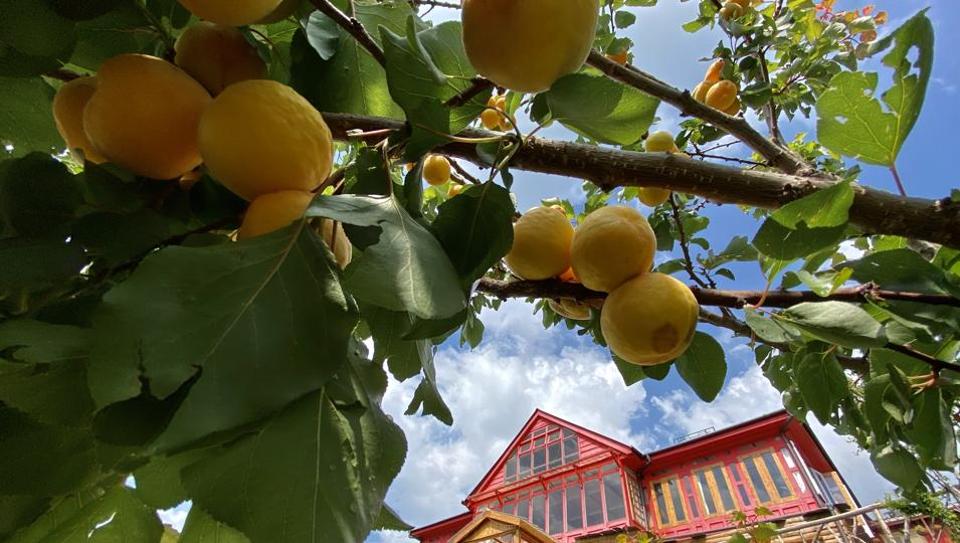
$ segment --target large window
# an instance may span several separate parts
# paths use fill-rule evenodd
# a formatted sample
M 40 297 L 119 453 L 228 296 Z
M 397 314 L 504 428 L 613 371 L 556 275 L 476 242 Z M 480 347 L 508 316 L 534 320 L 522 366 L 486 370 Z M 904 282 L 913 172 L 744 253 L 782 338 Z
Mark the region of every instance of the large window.
M 545 520 L 545 495 L 541 494 L 533 496 L 531 503 L 532 503 L 532 511 L 531 522 L 536 526 L 542 530 L 546 529 Z
M 583 527 L 581 495 L 581 486 L 569 486 L 565 489 L 566 501 L 566 523 L 567 531 L 577 530 Z
M 592 526 L 602 524 L 604 520 L 602 506 L 601 487 L 599 479 L 592 479 L 585 482 L 584 489 L 585 493 L 584 502 L 585 500 L 587 526 Z
M 707 516 L 713 516 L 731 511 L 737 508 L 731 492 L 731 487 L 728 481 L 723 465 L 716 465 L 694 471 L 694 473 L 699 492 L 704 504 Z
M 564 529 L 563 526 L 563 510 L 564 504 L 561 490 L 554 490 L 548 496 L 548 507 L 549 511 L 548 518 L 548 533 L 552 535 L 562 533 Z
M 624 519 L 626 514 L 622 487 L 618 471 L 603 476 L 603 483 L 607 522 Z
M 653 484 L 653 492 L 654 502 L 658 519 L 661 527 L 668 526 L 682 522 L 687 519 L 687 512 L 684 505 L 678 478 L 674 476 L 664 479 Z
M 521 440 L 518 446 L 518 451 L 507 460 L 504 472 L 504 482 L 511 483 L 569 463 L 576 462 L 579 458 L 579 450 L 577 434 L 570 430 L 554 425 L 548 425 L 535 430 Z
M 793 497 L 793 492 L 778 458 L 773 450 L 765 450 L 742 458 L 741 462 L 757 498 L 760 503 L 766 503 L 785 500 Z

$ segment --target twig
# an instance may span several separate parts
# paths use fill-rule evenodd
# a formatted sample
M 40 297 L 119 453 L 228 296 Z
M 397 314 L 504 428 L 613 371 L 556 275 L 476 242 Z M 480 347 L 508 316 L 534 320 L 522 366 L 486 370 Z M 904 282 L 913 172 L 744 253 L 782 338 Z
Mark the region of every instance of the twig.
M 355 38 L 359 44 L 365 48 L 381 66 L 386 67 L 386 59 L 383 51 L 375 40 L 367 31 L 361 22 L 357 19 L 348 15 L 343 12 L 328 0 L 311 0 L 311 3 L 321 12 L 329 17 L 342 28 Z
M 766 166 L 766 164 L 754 161 L 721 155 L 717 155 L 699 151 L 695 151 L 689 154 L 692 156 L 726 161 L 751 166 Z
M 449 107 L 458 107 L 464 105 L 476 96 L 489 89 L 494 87 L 494 84 L 489 80 L 480 76 L 477 76 L 471 79 L 471 85 L 458 94 L 447 100 L 444 104 Z
M 686 89 L 682 91 L 632 66 L 624 66 L 605 58 L 602 54 L 592 50 L 586 62 L 612 78 L 643 91 L 672 105 L 684 114 L 697 117 L 736 137 L 760 154 L 773 166 L 789 174 L 810 173 L 815 170 L 793 151 L 770 140 L 758 132 L 743 118 L 731 116 L 696 101 Z
M 673 219 L 678 231 L 678 239 L 681 249 L 685 268 L 690 278 L 702 288 L 709 288 L 708 284 L 703 281 L 695 272 L 693 266 L 693 262 L 689 251 L 689 247 L 680 213 L 679 208 L 676 202 L 676 195 L 671 193 L 668 199 L 671 209 Z
M 889 168 L 892 175 L 895 181 L 897 188 L 899 192 L 902 196 L 906 197 L 907 195 L 906 191 L 899 174 L 897 167 L 894 162 Z
M 947 370 L 956 372 L 960 372 L 960 365 L 943 361 L 909 347 L 892 343 L 887 343 L 884 348 L 915 358 L 927 364 L 938 372 L 943 370 Z
M 468 181 L 473 184 L 483 184 L 480 180 L 471 174 L 464 168 L 455 160 L 448 157 L 449 162 L 453 168 L 457 173 Z

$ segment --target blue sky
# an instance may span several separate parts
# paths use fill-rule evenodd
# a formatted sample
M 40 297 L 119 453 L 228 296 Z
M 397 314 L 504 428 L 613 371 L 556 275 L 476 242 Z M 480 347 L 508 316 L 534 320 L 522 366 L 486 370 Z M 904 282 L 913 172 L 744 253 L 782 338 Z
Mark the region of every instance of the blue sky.
M 456 423 L 450 429 L 432 418 L 402 415 L 417 384 L 416 379 L 401 383 L 392 382 L 383 406 L 405 430 L 410 444 L 407 462 L 388 495 L 388 502 L 411 524 L 422 525 L 462 511 L 461 501 L 487 470 L 534 409 L 538 407 L 649 451 L 670 444 L 674 438 L 710 426 L 721 428 L 780 408 L 779 397 L 760 374 L 744 341 L 731 338 L 728 333 L 702 326 L 725 346 L 729 368 L 726 386 L 718 399 L 710 405 L 698 400 L 674 372 L 663 382 L 648 381 L 626 388 L 606 351 L 564 329 L 544 330 L 529 304 L 511 300 L 500 312 L 482 315 L 487 328 L 484 344 L 474 351 L 457 347 L 455 339 L 440 347 L 436 359 L 440 389 L 451 408 Z M 899 167 L 909 194 L 941 198 L 960 185 L 949 149 L 960 121 L 960 57 L 951 53 L 960 49 L 960 2 L 953 0 L 878 0 L 878 8 L 891 12 L 887 32 L 926 5 L 937 31 L 935 65 L 924 111 L 900 156 Z M 699 60 L 713 49 L 720 37 L 719 31 L 688 34 L 679 27 L 696 16 L 696 1 L 662 0 L 657 8 L 634 8 L 639 22 L 627 33 L 636 42 L 634 64 L 676 85 L 691 88 L 702 78 L 707 63 Z M 863 503 L 881 498 L 890 487 L 873 472 L 868 460 L 844 439 L 812 422 L 819 436 Z M 541 198 L 558 196 L 578 201 L 579 181 L 517 171 L 514 189 L 521 211 L 537 204 Z M 706 209 L 712 223 L 705 236 L 719 249 L 734 235 L 753 236 L 759 225 L 733 206 L 710 207 Z M 756 265 L 738 268 L 737 288 L 762 288 L 762 278 Z M 893 181 L 886 169 L 867 167 L 862 182 L 893 191 Z M 662 105 L 658 128 L 674 131 L 680 119 L 675 109 Z M 370 543 L 407 543 L 407 534 L 388 532 L 371 534 Z M 784 126 L 788 136 L 800 131 L 815 134 L 815 121 L 802 119 Z M 541 133 L 548 138 L 573 139 L 562 127 L 552 127 Z M 187 509 L 183 507 L 164 516 L 169 523 L 180 524 Z M 458 16 L 454 11 L 437 9 L 430 17 L 438 21 Z M 837 9 L 860 8 L 865 2 L 838 0 Z M 881 72 L 881 86 L 889 79 L 889 72 Z M 661 261 L 678 255 L 658 254 Z

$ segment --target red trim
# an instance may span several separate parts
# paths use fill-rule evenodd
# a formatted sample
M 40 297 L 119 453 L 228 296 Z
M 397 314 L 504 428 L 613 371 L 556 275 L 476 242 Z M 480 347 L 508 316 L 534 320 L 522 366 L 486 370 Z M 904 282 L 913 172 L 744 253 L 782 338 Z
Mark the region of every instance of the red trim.
M 445 533 L 450 533 L 451 535 L 470 522 L 473 517 L 473 511 L 467 511 L 458 515 L 451 517 L 411 530 L 410 536 L 419 539 L 424 539 Z

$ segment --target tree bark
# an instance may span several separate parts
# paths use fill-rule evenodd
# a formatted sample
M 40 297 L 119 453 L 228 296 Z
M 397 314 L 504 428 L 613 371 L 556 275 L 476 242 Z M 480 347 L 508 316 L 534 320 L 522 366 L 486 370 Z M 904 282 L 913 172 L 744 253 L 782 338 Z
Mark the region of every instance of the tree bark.
M 639 186 L 660 187 L 700 196 L 715 202 L 738 204 L 773 209 L 833 184 L 832 180 L 766 171 L 746 170 L 660 153 L 643 153 L 577 143 L 529 137 L 510 162 L 512 168 L 588 180 L 609 191 L 619 186 Z M 960 248 L 960 202 L 905 197 L 854 183 L 855 199 L 850 209 L 850 222 L 868 233 L 896 235 Z M 405 124 L 398 120 L 338 113 L 324 113 L 336 139 L 351 140 L 356 138 L 351 131 L 406 130 Z M 474 144 L 454 141 L 438 148 L 437 152 L 461 158 L 486 167 Z M 499 134 L 475 129 L 468 129 L 458 135 L 467 138 L 489 138 Z

